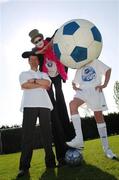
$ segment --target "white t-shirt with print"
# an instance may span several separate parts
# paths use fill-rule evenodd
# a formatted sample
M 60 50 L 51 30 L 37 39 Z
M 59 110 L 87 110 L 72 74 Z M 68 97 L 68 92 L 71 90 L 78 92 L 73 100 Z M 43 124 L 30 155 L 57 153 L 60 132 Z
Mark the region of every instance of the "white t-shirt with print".
M 98 85 L 102 84 L 102 79 L 104 74 L 105 75 L 106 72 L 109 68 L 110 70 L 110 67 L 106 65 L 102 62 L 99 60 L 97 59 L 88 64 L 84 66 L 80 69 L 77 70 L 73 81 L 75 84 L 79 84 L 81 89 L 85 89 L 97 86 Z
M 48 75 L 51 77 L 56 77 L 59 73 L 58 74 L 56 63 L 54 61 L 47 59 L 46 60 L 46 66 L 48 70 Z
M 20 110 L 23 111 L 23 108 L 26 107 L 42 107 L 47 108 L 51 110 L 53 109 L 53 107 L 50 99 L 48 94 L 46 90 L 42 88 L 36 88 L 32 89 L 23 89 L 23 94 L 21 104 L 21 106 Z M 19 77 L 19 80 L 21 85 L 31 79 L 46 79 L 50 81 L 51 83 L 51 81 L 47 74 L 39 71 L 36 71 L 38 72 L 31 70 L 23 72 L 22 72 Z

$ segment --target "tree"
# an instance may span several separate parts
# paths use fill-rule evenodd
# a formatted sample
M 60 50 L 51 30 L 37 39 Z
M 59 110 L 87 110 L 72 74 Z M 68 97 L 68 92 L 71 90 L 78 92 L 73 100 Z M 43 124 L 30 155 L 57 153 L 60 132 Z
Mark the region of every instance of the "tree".
M 118 110 L 119 108 L 119 81 L 116 81 L 114 85 L 114 95 L 115 103 L 117 104 Z

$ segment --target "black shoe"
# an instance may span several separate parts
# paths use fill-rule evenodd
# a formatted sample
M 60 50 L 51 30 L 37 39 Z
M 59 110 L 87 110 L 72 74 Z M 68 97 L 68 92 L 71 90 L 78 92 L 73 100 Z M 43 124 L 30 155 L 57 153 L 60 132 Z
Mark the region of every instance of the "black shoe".
M 66 165 L 66 163 L 64 159 L 60 159 L 59 161 L 58 159 L 58 166 L 57 164 L 58 169 L 60 167 L 62 167 Z
M 30 176 L 29 170 L 20 170 L 18 173 L 17 178 L 25 176 Z

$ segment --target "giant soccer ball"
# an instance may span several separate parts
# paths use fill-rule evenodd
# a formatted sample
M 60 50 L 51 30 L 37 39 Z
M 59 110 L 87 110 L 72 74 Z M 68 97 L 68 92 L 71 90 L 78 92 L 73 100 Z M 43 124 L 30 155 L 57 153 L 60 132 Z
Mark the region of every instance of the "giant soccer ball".
M 80 150 L 75 148 L 72 148 L 68 150 L 67 151 L 65 155 L 65 160 L 67 164 L 67 165 L 72 166 L 77 166 L 81 165 L 83 158 L 83 157 Z
M 57 57 L 65 66 L 76 69 L 80 68 L 93 60 L 97 59 L 99 56 L 101 52 L 102 48 L 102 38 L 100 33 L 97 27 L 91 22 L 87 20 L 81 19 L 75 19 L 67 22 L 58 29 L 53 39 L 53 48 L 55 53 Z

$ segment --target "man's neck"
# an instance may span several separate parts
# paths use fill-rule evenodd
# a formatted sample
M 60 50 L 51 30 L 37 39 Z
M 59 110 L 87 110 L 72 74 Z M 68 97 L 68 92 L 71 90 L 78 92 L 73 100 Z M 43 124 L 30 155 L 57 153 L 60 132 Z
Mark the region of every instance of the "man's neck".
M 38 70 L 38 68 L 33 68 L 33 67 L 30 69 L 37 72 Z

